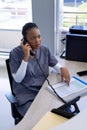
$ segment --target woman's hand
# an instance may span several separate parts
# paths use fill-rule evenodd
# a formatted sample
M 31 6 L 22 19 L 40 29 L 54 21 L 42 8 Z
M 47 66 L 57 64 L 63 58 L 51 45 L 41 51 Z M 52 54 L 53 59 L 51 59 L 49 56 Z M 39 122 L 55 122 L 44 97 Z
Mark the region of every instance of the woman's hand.
M 27 62 L 30 56 L 30 53 L 31 47 L 27 42 L 24 46 L 23 41 L 22 39 L 21 44 L 21 45 L 24 55 L 24 61 L 26 61 Z
M 62 81 L 65 81 L 69 86 L 70 79 L 70 75 L 68 70 L 64 67 L 62 67 L 61 70 L 61 77 Z

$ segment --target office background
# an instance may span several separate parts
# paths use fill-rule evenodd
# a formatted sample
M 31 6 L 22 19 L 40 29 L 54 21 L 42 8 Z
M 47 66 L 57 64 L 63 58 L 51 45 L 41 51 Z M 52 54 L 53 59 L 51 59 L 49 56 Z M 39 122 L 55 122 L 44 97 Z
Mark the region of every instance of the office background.
M 43 39 L 43 43 L 47 45 L 53 53 L 59 55 L 63 49 L 63 43 L 62 45 L 61 40 L 64 36 L 65 37 L 66 30 L 63 30 L 61 31 L 63 16 L 63 6 L 62 6 L 64 1 L 62 0 L 32 0 L 32 21 L 36 22 L 40 29 Z M 3 130 L 7 129 L 8 128 L 13 126 L 14 124 L 11 114 L 10 108 L 10 104 L 7 100 L 5 96 L 5 94 L 8 90 L 9 92 L 9 83 L 6 68 L 5 63 L 5 59 L 9 56 L 3 56 L 1 53 L 0 58 L 0 95 L 1 107 L 0 116 L 3 121 L 2 122 L 4 123 L 0 124 L 0 129 Z M 6 52 L 9 51 L 20 43 L 20 39 L 22 38 L 21 31 L 22 30 L 16 30 L 4 29 L 0 29 L 0 51 L 2 51 L 2 50 Z
M 54 15 L 55 15 L 55 11 L 54 6 L 55 8 L 55 4 L 54 0 L 43 0 L 45 1 L 37 0 L 32 0 L 32 9 L 33 21 L 36 22 L 40 29 L 42 37 L 43 37 L 43 43 L 47 45 L 51 50 L 54 54 L 56 48 L 55 43 L 55 38 L 56 36 L 54 35 L 56 32 L 55 28 L 56 29 L 55 25 L 56 23 Z M 8 92 L 10 87 L 8 79 L 7 70 L 6 71 L 5 59 L 9 56 L 7 55 L 5 56 L 0 53 L 0 95 L 1 107 L 0 116 L 2 120 L 1 122 L 0 128 L 1 130 L 5 130 L 14 126 L 14 121 L 11 115 L 10 103 L 7 100 L 4 94 Z M 19 44 L 22 37 L 21 32 L 21 30 L 4 29 L 0 29 L 0 49 L 1 53 L 3 51 L 7 53 L 8 52 L 13 48 Z M 8 25 L 8 20 L 7 23 Z M 59 4 L 58 5 L 59 7 Z

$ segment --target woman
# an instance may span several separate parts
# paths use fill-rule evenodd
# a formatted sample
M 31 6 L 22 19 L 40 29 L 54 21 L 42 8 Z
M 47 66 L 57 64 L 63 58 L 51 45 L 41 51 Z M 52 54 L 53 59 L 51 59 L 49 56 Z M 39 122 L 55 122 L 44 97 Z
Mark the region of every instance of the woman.
M 20 45 L 12 50 L 10 54 L 10 66 L 13 78 L 13 90 L 17 99 L 18 103 L 17 102 L 16 106 L 19 112 L 22 116 L 24 116 L 26 112 L 35 98 L 35 97 L 39 91 L 49 74 L 49 66 L 53 67 L 57 72 L 61 74 L 61 79 L 68 83 L 69 85 L 70 77 L 68 70 L 64 67 L 63 67 L 59 64 L 57 59 L 52 55 L 47 47 L 41 44 L 42 41 L 40 31 L 38 27 L 35 23 L 26 23 L 23 27 L 22 32 L 23 38 Z M 34 54 L 32 56 L 31 54 L 32 50 Z

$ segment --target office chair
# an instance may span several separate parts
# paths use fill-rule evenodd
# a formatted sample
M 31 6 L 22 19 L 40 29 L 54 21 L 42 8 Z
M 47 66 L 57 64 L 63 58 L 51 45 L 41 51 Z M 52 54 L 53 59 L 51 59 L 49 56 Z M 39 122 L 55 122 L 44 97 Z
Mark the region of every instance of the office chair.
M 9 59 L 6 59 L 6 66 L 8 74 L 9 81 L 10 83 L 11 93 L 7 93 L 6 96 L 7 100 L 8 99 L 11 104 L 11 110 L 12 116 L 14 119 L 14 123 L 15 125 L 19 123 L 23 117 L 22 117 L 16 108 L 15 105 L 17 102 L 16 97 L 15 99 L 15 95 L 13 91 L 12 84 L 13 79 L 10 68 L 9 63 Z

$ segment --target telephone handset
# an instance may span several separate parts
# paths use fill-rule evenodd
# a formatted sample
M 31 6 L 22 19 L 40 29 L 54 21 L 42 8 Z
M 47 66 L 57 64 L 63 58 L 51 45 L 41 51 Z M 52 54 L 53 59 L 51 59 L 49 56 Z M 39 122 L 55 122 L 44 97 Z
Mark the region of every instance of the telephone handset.
M 30 54 L 31 56 L 35 56 L 35 52 L 31 50 L 30 49 Z M 22 38 L 24 39 L 23 44 L 25 45 L 27 42 L 26 38 Z

